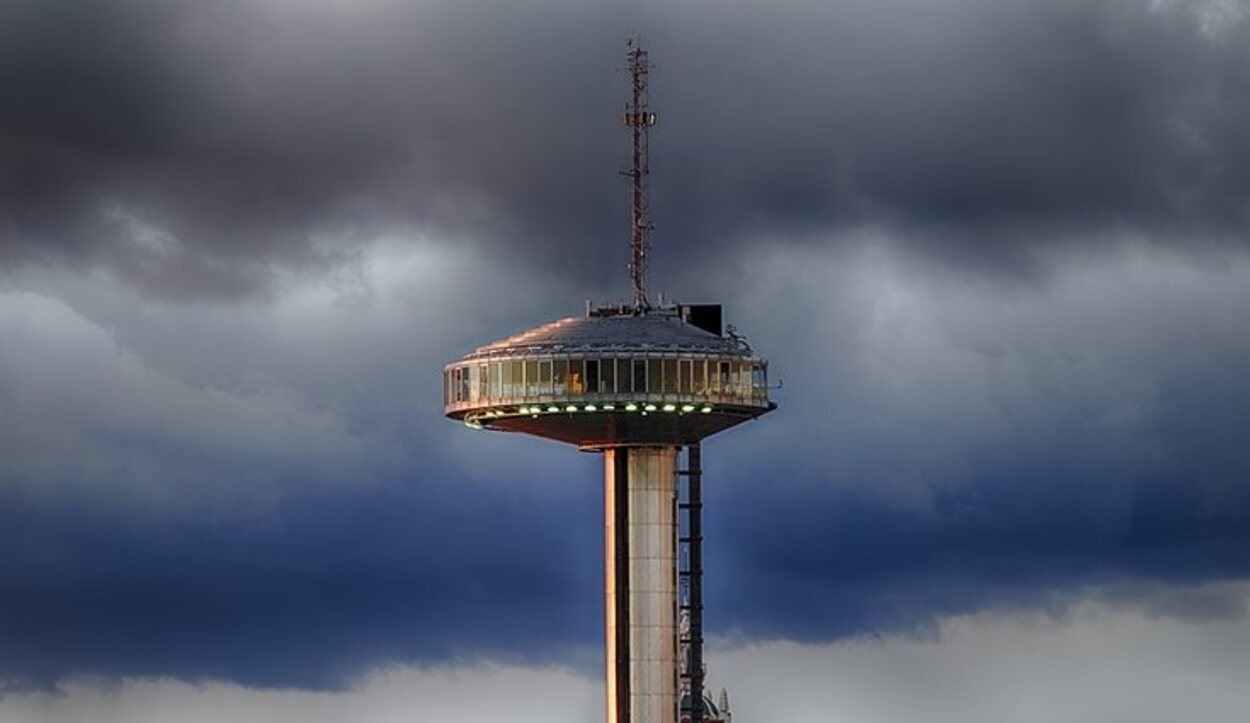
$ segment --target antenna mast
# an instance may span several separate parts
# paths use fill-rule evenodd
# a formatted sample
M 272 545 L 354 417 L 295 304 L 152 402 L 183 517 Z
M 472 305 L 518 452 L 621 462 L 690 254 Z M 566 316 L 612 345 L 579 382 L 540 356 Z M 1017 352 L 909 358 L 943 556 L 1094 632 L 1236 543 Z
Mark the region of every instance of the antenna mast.
M 647 84 L 650 65 L 647 51 L 643 49 L 636 38 L 628 38 L 627 43 L 627 68 L 630 74 L 630 97 L 624 113 L 624 124 L 631 129 L 632 141 L 632 169 L 623 173 L 632 179 L 632 195 L 631 261 L 629 268 L 633 290 L 635 313 L 649 309 L 646 284 L 647 259 L 650 249 L 650 236 L 653 226 L 648 218 L 648 200 L 646 190 L 646 178 L 649 173 L 648 146 L 648 128 L 656 123 L 656 114 L 649 112 Z

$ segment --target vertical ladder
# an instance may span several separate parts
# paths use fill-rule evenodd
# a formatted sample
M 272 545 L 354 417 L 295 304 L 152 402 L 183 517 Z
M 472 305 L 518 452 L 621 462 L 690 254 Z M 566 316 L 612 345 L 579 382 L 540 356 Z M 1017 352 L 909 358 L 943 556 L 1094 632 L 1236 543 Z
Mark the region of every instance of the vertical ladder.
M 690 707 L 690 723 L 704 723 L 703 609 L 702 588 L 702 541 L 701 457 L 700 446 L 697 442 L 686 447 L 686 468 L 679 473 L 684 480 L 678 479 L 678 528 L 679 532 L 678 601 L 680 620 L 680 657 L 679 668 L 680 688 L 689 693 Z

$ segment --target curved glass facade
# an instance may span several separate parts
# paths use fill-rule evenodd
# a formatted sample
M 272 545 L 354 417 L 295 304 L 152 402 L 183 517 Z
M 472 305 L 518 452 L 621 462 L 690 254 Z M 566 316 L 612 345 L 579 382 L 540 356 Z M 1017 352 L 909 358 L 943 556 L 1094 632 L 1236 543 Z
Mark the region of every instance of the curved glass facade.
M 583 403 L 647 402 L 682 404 L 709 403 L 767 407 L 767 362 L 760 358 L 703 354 L 572 355 L 502 357 L 453 363 L 444 369 L 444 407 L 450 412 L 485 407 L 574 402 Z

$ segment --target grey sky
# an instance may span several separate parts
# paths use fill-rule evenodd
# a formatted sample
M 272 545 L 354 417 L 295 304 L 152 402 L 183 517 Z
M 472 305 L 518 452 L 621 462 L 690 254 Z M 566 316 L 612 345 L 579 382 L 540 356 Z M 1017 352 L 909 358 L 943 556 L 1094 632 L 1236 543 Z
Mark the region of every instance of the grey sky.
M 1190 593 L 1250 575 L 1250 462 L 1241 433 L 1250 396 L 1250 248 L 1250 16 L 1242 3 L 1145 1 L 637 3 L 609 8 L 570 2 L 25 2 L 0 7 L 0 513 L 0 674 L 4 687 L 46 689 L 85 677 L 235 682 L 244 686 L 341 690 L 382 667 L 488 660 L 597 674 L 600 506 L 595 458 L 534 440 L 469 432 L 437 414 L 440 365 L 473 347 L 625 292 L 626 228 L 620 66 L 624 34 L 640 29 L 654 56 L 655 286 L 682 300 L 719 302 L 786 383 L 779 412 L 708 443 L 710 627 L 724 640 L 805 644 L 932 632 L 956 616 L 1064 611 L 1100 589 L 1154 615 L 1106 638 L 1107 660 L 1133 658 L 1137 626 L 1192 626 L 1195 676 L 1221 654 L 1209 631 L 1241 623 L 1245 607 Z

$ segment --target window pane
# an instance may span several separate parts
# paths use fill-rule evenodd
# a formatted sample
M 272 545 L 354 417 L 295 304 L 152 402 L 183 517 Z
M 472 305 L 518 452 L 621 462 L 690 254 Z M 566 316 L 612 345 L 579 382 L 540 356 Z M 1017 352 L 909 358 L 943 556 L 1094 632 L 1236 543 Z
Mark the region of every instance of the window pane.
M 568 369 L 568 363 L 567 359 L 555 359 L 553 362 L 553 391 L 555 395 L 562 395 L 566 394 L 566 380 Z
M 683 394 L 692 394 L 692 364 L 691 360 L 686 359 L 680 361 L 680 392 Z
M 490 374 L 490 390 L 489 395 L 493 398 L 497 398 L 501 396 L 501 371 L 499 362 L 489 362 Z
M 616 389 L 615 384 L 615 374 L 616 362 L 613 358 L 602 359 L 600 366 L 601 380 L 600 392 L 607 394 L 615 393 Z
M 538 364 L 537 360 L 528 360 L 524 362 L 525 384 L 525 396 L 536 396 L 538 393 Z
M 580 395 L 585 393 L 584 385 L 583 362 L 581 359 L 571 359 L 569 363 L 567 382 L 567 393 L 570 395 Z
M 469 399 L 470 382 L 469 375 L 469 367 L 462 367 L 459 371 L 460 396 L 459 397 L 461 401 L 468 401 Z
M 663 390 L 665 393 L 674 394 L 678 391 L 678 376 L 677 372 L 678 366 L 676 359 L 665 359 L 663 362 Z
M 512 386 L 510 396 L 521 396 L 523 393 L 523 362 L 520 360 L 509 361 L 511 372 Z
M 591 394 L 599 392 L 599 361 L 596 359 L 587 359 L 585 362 L 585 377 L 586 393 Z
M 647 367 L 645 359 L 632 359 L 633 389 L 634 393 L 641 394 L 646 392 L 647 386 L 647 375 L 646 373 Z
M 694 360 L 693 365 L 692 393 L 696 394 L 703 394 L 707 392 L 706 360 Z
M 724 394 L 730 393 L 730 363 L 725 361 L 718 362 L 719 372 L 717 382 L 717 393 Z
M 550 395 L 552 392 L 552 362 L 549 360 L 541 360 L 539 363 L 539 395 Z
M 661 393 L 663 390 L 663 377 L 662 360 L 658 359 L 648 359 L 647 364 L 648 384 L 647 389 L 649 393 Z

